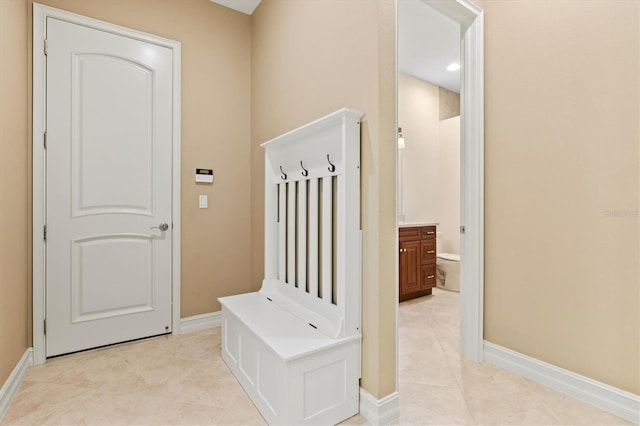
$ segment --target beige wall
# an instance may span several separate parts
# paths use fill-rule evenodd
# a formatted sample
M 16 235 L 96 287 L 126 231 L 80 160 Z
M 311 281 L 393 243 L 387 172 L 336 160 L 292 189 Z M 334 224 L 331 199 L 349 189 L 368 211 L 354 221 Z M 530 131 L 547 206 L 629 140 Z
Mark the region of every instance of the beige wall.
M 264 198 L 263 153 L 258 144 L 343 107 L 353 108 L 366 113 L 362 123 L 362 221 L 364 246 L 363 309 L 363 367 L 362 386 L 376 397 L 385 396 L 395 390 L 395 305 L 396 298 L 395 255 L 395 74 L 394 63 L 395 5 L 393 1 L 332 0 L 318 1 L 279 0 L 264 0 L 252 17 L 252 245 L 253 286 L 258 289 L 263 273 L 263 203 Z
M 439 165 L 438 192 L 438 242 L 442 252 L 460 254 L 460 166 L 461 162 L 460 151 L 460 116 L 444 119 L 438 123 L 438 161 Z
M 27 6 L 24 0 L 0 0 L 0 55 L 2 62 L 0 69 L 0 388 L 30 344 L 27 327 L 28 306 L 30 302 L 28 298 L 29 280 L 29 250 L 27 244 L 29 236 L 29 173 L 27 148 L 28 144 L 27 97 Z
M 438 87 L 439 97 L 439 119 L 444 120 L 455 117 L 460 116 L 460 94 L 456 92 L 451 91 L 442 87 Z
M 638 395 L 640 391 L 639 246 L 639 77 L 639 2 L 635 0 L 549 1 L 529 0 L 513 1 L 485 0 L 485 60 L 485 171 L 485 337 L 490 341 Z
M 400 212 L 405 216 L 399 216 L 399 221 L 414 222 L 437 222 L 439 218 L 439 150 L 438 145 L 439 123 L 439 91 L 437 86 L 407 74 L 398 73 L 398 126 L 402 128 L 402 132 L 405 140 L 405 148 L 399 151 L 399 178 L 402 184 L 402 204 Z
M 206 0 L 95 0 L 89 1 L 67 0 L 40 0 L 41 3 L 83 15 L 180 41 L 182 45 L 182 184 L 182 286 L 181 317 L 186 317 L 220 310 L 217 297 L 248 291 L 250 287 L 250 233 L 249 220 L 250 198 L 250 17 Z M 194 184 L 195 168 L 214 168 L 215 179 L 214 185 Z M 209 209 L 198 209 L 198 194 L 206 194 L 209 198 Z M 30 9 L 33 0 L 28 0 Z

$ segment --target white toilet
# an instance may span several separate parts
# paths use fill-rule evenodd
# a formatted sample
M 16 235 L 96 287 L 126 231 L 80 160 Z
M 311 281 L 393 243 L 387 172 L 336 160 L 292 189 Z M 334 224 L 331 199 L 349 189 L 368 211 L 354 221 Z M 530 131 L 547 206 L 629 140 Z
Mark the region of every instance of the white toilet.
M 459 292 L 460 290 L 460 254 L 446 253 L 441 252 L 441 233 L 438 233 L 436 242 L 437 246 L 437 254 L 436 263 L 437 267 L 436 280 L 436 284 L 438 288 Z

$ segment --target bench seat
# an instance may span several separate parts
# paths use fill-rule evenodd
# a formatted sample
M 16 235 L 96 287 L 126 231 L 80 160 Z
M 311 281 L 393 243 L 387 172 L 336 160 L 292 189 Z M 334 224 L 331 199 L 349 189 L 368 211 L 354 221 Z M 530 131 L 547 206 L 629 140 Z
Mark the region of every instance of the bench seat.
M 220 298 L 220 303 L 227 309 L 232 311 L 234 315 L 264 343 L 285 361 L 290 361 L 343 343 L 347 341 L 360 339 L 358 335 L 340 339 L 334 339 L 327 336 L 323 333 L 276 304 L 259 292 L 255 292 Z
M 268 423 L 272 425 L 336 424 L 358 412 L 360 368 L 360 335 L 336 339 L 330 338 L 259 293 L 255 292 L 218 299 L 222 306 L 222 355 L 225 362 L 232 371 Z

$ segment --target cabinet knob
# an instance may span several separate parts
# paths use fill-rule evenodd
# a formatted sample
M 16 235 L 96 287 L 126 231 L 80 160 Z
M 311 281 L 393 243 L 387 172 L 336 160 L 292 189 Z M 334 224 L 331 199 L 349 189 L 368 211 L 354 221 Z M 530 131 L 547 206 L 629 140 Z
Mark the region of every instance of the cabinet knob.
M 431 275 L 427 276 L 427 279 L 431 279 L 435 277 L 435 275 Z
M 428 254 L 432 254 L 436 252 L 433 250 L 427 252 Z

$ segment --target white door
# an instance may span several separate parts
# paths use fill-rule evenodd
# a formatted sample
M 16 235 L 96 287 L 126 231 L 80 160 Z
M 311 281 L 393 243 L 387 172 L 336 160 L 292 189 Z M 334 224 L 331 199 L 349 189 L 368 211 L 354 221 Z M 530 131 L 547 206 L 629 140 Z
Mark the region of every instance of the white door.
M 51 356 L 163 333 L 171 332 L 172 158 L 172 52 L 169 48 L 48 17 L 47 22 L 46 124 L 47 128 L 46 170 L 46 355 Z

